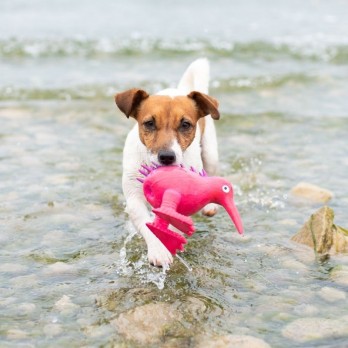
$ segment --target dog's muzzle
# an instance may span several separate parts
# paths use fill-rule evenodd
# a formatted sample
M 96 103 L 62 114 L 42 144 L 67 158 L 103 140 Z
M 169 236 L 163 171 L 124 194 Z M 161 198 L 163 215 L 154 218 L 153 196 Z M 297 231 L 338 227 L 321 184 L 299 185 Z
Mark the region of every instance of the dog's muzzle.
M 160 150 L 158 154 L 158 160 L 161 165 L 172 165 L 176 160 L 176 156 L 174 152 L 175 151 L 167 150 Z

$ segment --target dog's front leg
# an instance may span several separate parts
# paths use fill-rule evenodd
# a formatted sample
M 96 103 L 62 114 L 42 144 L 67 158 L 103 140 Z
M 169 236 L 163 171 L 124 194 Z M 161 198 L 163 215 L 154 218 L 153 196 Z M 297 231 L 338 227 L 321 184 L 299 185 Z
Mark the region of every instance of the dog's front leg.
M 142 198 L 138 197 L 127 197 L 127 206 L 126 210 L 132 222 L 136 229 L 143 237 L 147 245 L 148 253 L 148 259 L 150 263 L 156 266 L 162 266 L 172 264 L 173 260 L 173 257 L 166 247 L 162 243 L 148 228 L 145 224 L 152 221 L 148 210 L 145 202 Z

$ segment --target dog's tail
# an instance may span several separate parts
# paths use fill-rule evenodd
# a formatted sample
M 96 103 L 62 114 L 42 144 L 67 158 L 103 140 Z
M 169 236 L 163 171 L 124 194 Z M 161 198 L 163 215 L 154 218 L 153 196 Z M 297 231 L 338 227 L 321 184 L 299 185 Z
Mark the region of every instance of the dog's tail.
M 210 74 L 210 68 L 208 59 L 204 58 L 200 58 L 192 62 L 186 70 L 183 75 L 178 85 L 178 89 L 186 94 L 190 93 L 192 91 L 196 91 L 208 94 Z

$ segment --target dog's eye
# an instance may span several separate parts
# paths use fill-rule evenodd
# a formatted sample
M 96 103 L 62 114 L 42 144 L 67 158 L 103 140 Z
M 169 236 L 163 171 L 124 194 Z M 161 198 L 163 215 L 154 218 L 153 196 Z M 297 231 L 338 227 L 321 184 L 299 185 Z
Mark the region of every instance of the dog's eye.
M 180 126 L 180 130 L 185 131 L 189 130 L 192 126 L 192 125 L 189 121 L 185 120 L 182 120 Z
M 227 185 L 223 185 L 222 187 L 222 191 L 225 193 L 229 193 L 230 191 L 230 187 Z
M 144 121 L 143 126 L 144 126 L 146 130 L 152 131 L 156 129 L 155 121 L 154 120 L 150 120 L 145 122 Z

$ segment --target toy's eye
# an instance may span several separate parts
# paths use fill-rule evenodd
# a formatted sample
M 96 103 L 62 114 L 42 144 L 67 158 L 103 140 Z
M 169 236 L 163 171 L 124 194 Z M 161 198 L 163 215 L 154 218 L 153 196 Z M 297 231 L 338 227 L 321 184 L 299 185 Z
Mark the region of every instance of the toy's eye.
M 230 192 L 230 187 L 227 185 L 223 185 L 222 187 L 222 191 L 226 193 Z

